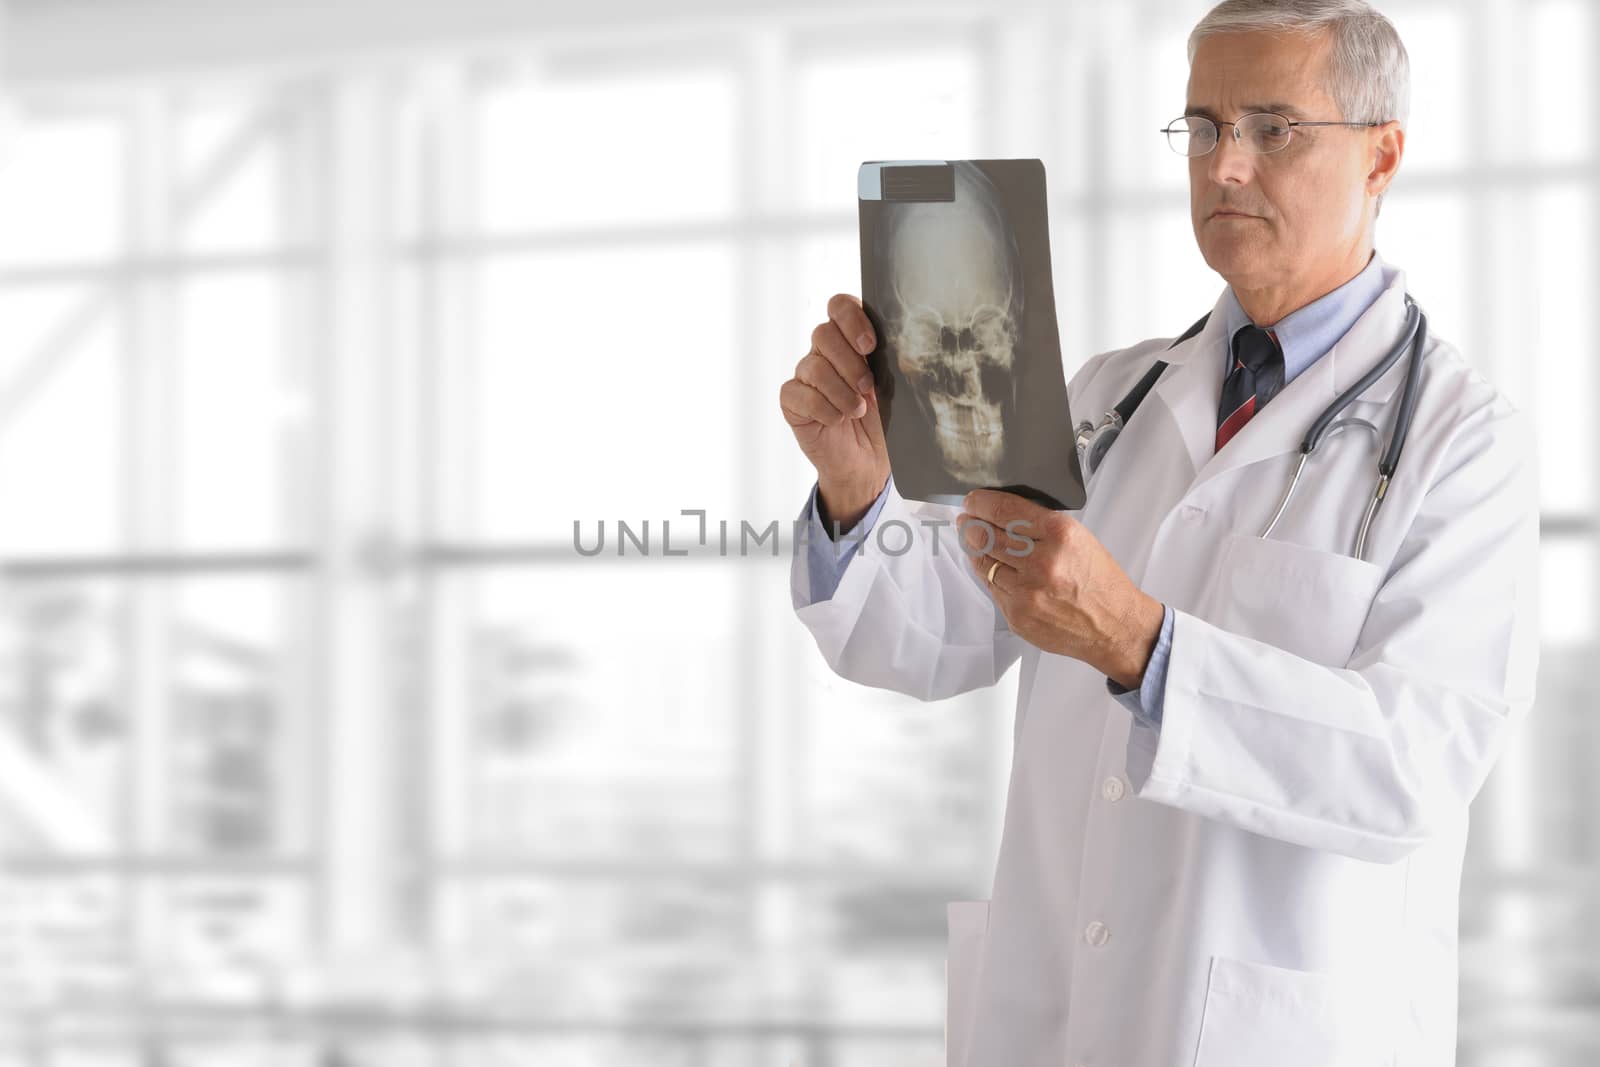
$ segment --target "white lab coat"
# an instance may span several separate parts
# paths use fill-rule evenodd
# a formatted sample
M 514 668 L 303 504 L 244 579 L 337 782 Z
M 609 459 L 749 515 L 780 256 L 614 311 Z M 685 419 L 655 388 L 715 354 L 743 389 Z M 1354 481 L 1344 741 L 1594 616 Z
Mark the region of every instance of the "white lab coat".
M 1374 436 L 1357 428 L 1325 438 L 1270 540 L 1256 537 L 1276 507 L 1313 417 L 1387 353 L 1403 331 L 1405 274 L 1393 270 L 1385 291 L 1332 350 L 1299 374 L 1218 453 L 1212 444 L 1225 358 L 1221 299 L 1202 333 L 1167 352 L 1168 337 L 1091 357 L 1068 383 L 1073 417 L 1099 417 L 1159 358 L 1172 364 L 1090 480 L 1082 520 L 1141 588 L 1176 611 L 1161 730 L 1139 726 L 1088 664 L 1038 650 L 1012 633 L 949 528 L 918 525 L 960 510 L 888 496 L 873 532 L 897 518 L 917 534 L 909 552 L 901 530 L 866 538 L 830 600 L 807 604 L 806 552 L 795 553 L 792 577 L 797 613 L 833 670 L 847 679 L 935 700 L 991 684 L 1021 659 L 1012 769 L 992 900 L 950 904 L 946 1054 L 951 1067 L 1314 1067 L 1447 1065 L 1455 1061 L 1458 894 L 1470 803 L 1534 696 L 1538 646 L 1538 487 L 1531 421 L 1430 329 L 1413 427 L 1361 562 L 1348 555 L 1376 475 Z M 1410 360 L 1402 358 L 1344 413 L 1375 421 L 1386 436 Z

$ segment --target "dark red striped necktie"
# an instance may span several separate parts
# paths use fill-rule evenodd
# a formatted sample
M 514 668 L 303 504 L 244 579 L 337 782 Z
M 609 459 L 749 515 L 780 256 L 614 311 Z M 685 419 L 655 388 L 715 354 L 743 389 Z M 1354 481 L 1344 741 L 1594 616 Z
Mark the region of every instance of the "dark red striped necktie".
M 1232 347 L 1233 363 L 1224 381 L 1219 405 L 1215 449 L 1219 451 L 1227 442 L 1283 386 L 1284 360 L 1274 332 L 1251 324 L 1243 327 L 1234 335 Z

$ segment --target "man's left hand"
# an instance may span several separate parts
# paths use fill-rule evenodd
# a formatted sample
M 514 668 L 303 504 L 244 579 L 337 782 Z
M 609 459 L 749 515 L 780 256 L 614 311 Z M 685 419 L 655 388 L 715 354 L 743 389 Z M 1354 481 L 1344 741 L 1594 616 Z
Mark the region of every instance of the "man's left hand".
M 968 493 L 956 522 L 971 565 L 985 581 L 992 565 L 998 561 L 989 589 L 1011 630 L 1041 650 L 1082 660 L 1127 688 L 1137 688 L 1161 628 L 1165 607 L 1134 584 L 1098 539 L 1078 520 L 1010 493 L 979 488 Z

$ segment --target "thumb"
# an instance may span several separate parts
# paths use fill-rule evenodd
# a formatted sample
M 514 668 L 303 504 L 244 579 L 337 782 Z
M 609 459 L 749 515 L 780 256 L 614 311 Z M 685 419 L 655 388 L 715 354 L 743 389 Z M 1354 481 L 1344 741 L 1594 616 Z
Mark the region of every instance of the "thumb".
M 866 394 L 868 410 L 862 419 L 868 438 L 876 449 L 886 451 L 884 432 L 881 419 L 881 411 L 879 406 L 878 391 L 875 387 Z

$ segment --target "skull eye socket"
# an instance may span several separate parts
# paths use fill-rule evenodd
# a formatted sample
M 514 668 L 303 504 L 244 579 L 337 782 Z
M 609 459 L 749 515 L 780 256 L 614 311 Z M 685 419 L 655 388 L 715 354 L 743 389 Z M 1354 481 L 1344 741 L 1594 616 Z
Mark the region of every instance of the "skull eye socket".
M 981 351 L 983 345 L 972 327 L 962 327 L 959 331 L 949 326 L 940 326 L 939 331 L 939 342 L 941 350 L 949 356 L 959 352 L 968 352 Z

